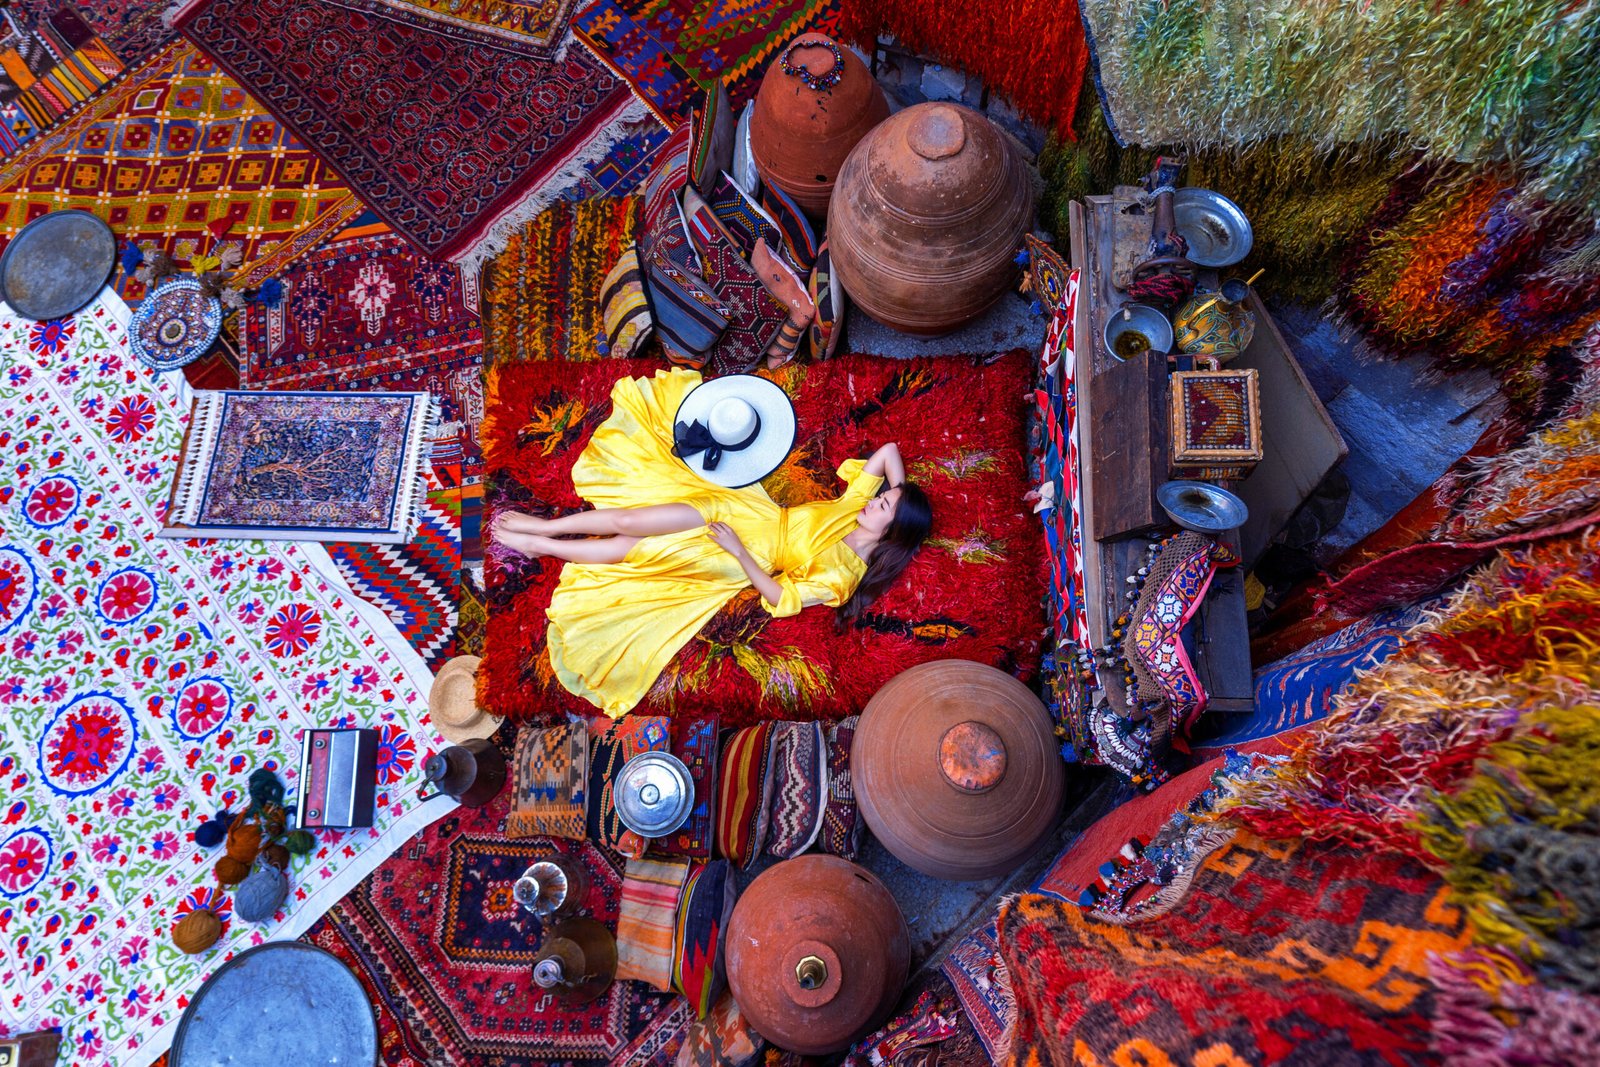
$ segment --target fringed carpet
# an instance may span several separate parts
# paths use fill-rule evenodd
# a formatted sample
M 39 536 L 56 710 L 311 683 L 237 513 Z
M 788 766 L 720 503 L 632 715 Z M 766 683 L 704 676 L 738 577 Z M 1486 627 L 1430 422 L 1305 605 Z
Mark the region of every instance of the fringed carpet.
M 593 361 L 600 358 L 598 347 L 602 326 L 598 296 L 604 278 L 633 241 L 640 216 L 640 197 L 558 201 L 511 235 L 505 249 L 483 267 L 484 331 L 488 365 L 537 360 Z
M 668 667 L 638 711 L 719 715 L 726 727 L 771 718 L 835 718 L 858 712 L 881 685 L 906 668 L 931 659 L 965 658 L 992 664 L 1028 679 L 1039 665 L 1045 583 L 1042 527 L 1024 506 L 1027 400 L 1033 364 L 1019 351 L 982 368 L 952 357 L 904 361 L 851 357 L 785 368 L 770 374 L 794 399 L 800 436 L 788 461 L 764 485 L 784 505 L 833 496 L 841 489 L 833 472 L 839 463 L 887 441 L 898 441 L 912 477 L 929 492 L 935 511 L 934 535 L 895 587 L 864 614 L 865 628 L 837 634 L 831 610 L 817 608 L 774 621 L 747 590 L 720 612 Z M 648 361 L 607 361 L 596 365 L 546 362 L 502 365 L 491 371 L 483 437 L 492 509 L 538 506 L 569 510 L 581 505 L 571 486 L 570 468 L 595 427 L 609 412 L 609 389 L 620 375 L 654 373 Z M 560 573 L 559 561 L 498 562 L 490 556 L 488 629 L 480 680 L 487 703 L 517 720 L 543 720 L 569 711 L 594 712 L 555 681 L 546 656 L 546 609 Z
M 617 121 L 634 112 L 627 89 L 580 48 L 558 62 L 528 56 L 489 41 L 479 33 L 371 0 L 195 0 L 182 14 L 181 29 L 217 59 L 304 139 L 360 193 L 364 201 L 419 250 L 436 258 L 475 260 L 574 179 L 622 134 Z
M 1429 954 L 1448 955 L 1466 946 L 1469 936 L 1462 911 L 1447 904 L 1444 882 L 1416 862 L 1396 855 L 1317 843 L 1269 843 L 1242 833 L 1203 862 L 1191 885 L 1173 885 L 1168 907 L 1122 922 L 1106 922 L 1055 896 L 1024 895 L 1001 911 L 999 942 L 1018 1007 L 1011 1052 L 1017 1062 L 1137 1062 L 1287 1064 L 1377 1063 L 1431 1065 L 1439 1061 L 1428 1045 L 1433 986 L 1428 977 Z
M 0 632 L 7 666 L 0 690 L 0 773 L 7 783 L 7 815 L 0 829 L 0 923 L 9 949 L 0 963 L 0 1028 L 13 1033 L 61 1025 L 70 1067 L 144 1067 L 169 1041 L 187 998 L 227 956 L 267 938 L 294 937 L 447 805 L 416 803 L 421 752 L 437 742 L 426 717 L 429 674 L 384 618 L 351 596 L 319 546 L 285 542 L 156 540 L 189 409 L 187 390 L 176 375 L 154 375 L 128 354 L 126 305 L 108 292 L 73 318 L 42 323 L 0 317 L 0 426 L 12 462 L 0 498 Z M 232 891 L 219 887 L 209 869 L 217 856 L 191 841 L 201 817 L 239 802 L 251 770 L 275 768 L 295 796 L 301 732 L 305 727 L 356 722 L 382 729 L 376 828 L 325 836 L 310 859 L 291 863 L 291 901 L 261 927 L 232 920 Z M 171 924 L 198 907 L 212 907 L 224 923 L 221 945 L 196 957 L 182 954 L 171 941 Z
M 346 183 L 205 55 L 189 43 L 172 42 L 9 160 L 0 171 L 0 238 L 7 242 L 27 221 L 53 210 L 76 207 L 106 219 L 122 241 L 153 241 L 182 260 L 214 245 L 208 224 L 231 220 L 225 239 L 243 244 L 247 276 L 268 277 L 298 254 L 322 241 L 362 209 Z M 117 291 L 130 302 L 142 297 L 143 285 L 119 275 Z
M 573 33 L 621 79 L 663 124 L 675 128 L 687 119 L 688 109 L 698 100 L 706 87 L 722 81 L 738 106 L 754 96 L 765 61 L 803 30 L 816 30 L 838 36 L 838 0 L 594 0 L 573 17 Z
M 533 838 L 510 839 L 504 833 L 510 790 L 482 809 L 460 809 L 417 835 L 338 904 L 301 939 L 331 951 L 351 966 L 367 989 L 378 1018 L 384 1067 L 491 1064 L 497 1067 L 599 1067 L 610 1064 L 644 1067 L 672 1064 L 690 1016 L 683 998 L 656 993 L 637 982 L 616 982 L 600 1000 L 578 1009 L 566 1009 L 532 984 L 532 965 L 541 937 L 540 923 L 511 898 L 512 883 L 534 862 L 557 851 L 579 856 L 592 881 L 584 912 L 615 929 L 621 896 L 622 868 L 592 843 Z

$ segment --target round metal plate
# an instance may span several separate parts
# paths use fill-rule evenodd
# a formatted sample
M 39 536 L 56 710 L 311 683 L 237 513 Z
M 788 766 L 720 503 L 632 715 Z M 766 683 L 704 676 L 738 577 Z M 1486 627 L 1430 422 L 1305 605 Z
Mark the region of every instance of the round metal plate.
M 117 239 L 107 223 L 88 212 L 68 209 L 49 213 L 25 225 L 0 255 L 0 293 L 10 307 L 25 318 L 42 321 L 64 317 L 88 304 L 103 289 L 117 260 Z
M 659 837 L 673 832 L 685 822 L 694 803 L 694 785 L 688 769 L 681 760 L 667 752 L 646 752 L 635 756 L 624 765 L 613 787 L 613 795 L 618 817 L 627 828 L 647 838 Z
M 373 1009 L 358 979 L 343 962 L 321 949 L 298 941 L 268 943 L 245 951 L 216 970 L 201 987 L 179 1021 L 170 1055 L 170 1067 L 284 1067 L 288 1065 L 328 1064 L 343 1067 L 373 1067 L 378 1061 L 378 1038 Z
M 1187 529 L 1208 534 L 1223 533 L 1241 527 L 1248 517 L 1248 509 L 1244 501 L 1233 493 L 1207 482 L 1186 480 L 1167 481 L 1158 488 L 1158 501 L 1174 522 Z
M 1243 211 L 1227 197 L 1208 189 L 1189 187 L 1178 190 L 1174 196 L 1173 206 L 1176 229 L 1189 244 L 1187 258 L 1197 265 L 1214 268 L 1231 266 L 1243 260 L 1249 253 L 1253 244 L 1253 230 Z

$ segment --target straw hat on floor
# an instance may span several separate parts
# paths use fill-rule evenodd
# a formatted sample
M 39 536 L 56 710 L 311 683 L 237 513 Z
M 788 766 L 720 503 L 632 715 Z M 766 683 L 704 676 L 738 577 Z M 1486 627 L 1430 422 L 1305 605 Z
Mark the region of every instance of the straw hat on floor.
M 475 699 L 475 678 L 481 657 L 464 654 L 449 660 L 436 674 L 429 696 L 429 713 L 434 726 L 445 739 L 455 744 L 476 738 L 489 738 L 502 723 L 503 717 L 489 714 L 478 706 Z

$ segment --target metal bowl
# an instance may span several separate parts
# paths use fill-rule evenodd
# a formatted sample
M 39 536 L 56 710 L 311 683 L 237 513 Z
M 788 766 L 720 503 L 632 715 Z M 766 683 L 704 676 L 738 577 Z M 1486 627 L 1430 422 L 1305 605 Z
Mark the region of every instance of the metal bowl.
M 1117 339 L 1125 333 L 1136 332 L 1144 337 L 1149 344 L 1149 351 L 1165 354 L 1172 350 L 1174 335 L 1171 323 L 1163 312 L 1156 308 L 1148 305 L 1130 303 L 1113 310 L 1103 330 L 1103 338 L 1107 351 L 1115 358 L 1121 360 L 1128 358 L 1117 353 Z
M 694 783 L 687 766 L 676 757 L 666 752 L 653 751 L 638 754 L 625 763 L 613 786 L 613 797 L 618 817 L 625 827 L 647 838 L 658 838 L 674 832 L 687 820 L 694 803 Z
M 41 321 L 65 317 L 90 303 L 105 285 L 117 260 L 117 240 L 110 226 L 99 217 L 82 210 L 68 209 L 48 213 L 28 223 L 15 235 L 0 256 L 0 297 L 23 318 Z
M 1240 208 L 1227 197 L 1208 189 L 1188 187 L 1177 190 L 1173 202 L 1176 229 L 1188 243 L 1187 257 L 1197 265 L 1215 268 L 1231 266 L 1240 262 L 1250 253 L 1253 243 L 1253 232 L 1250 222 Z
M 1161 485 L 1157 491 L 1158 501 L 1170 518 L 1180 526 L 1196 532 L 1211 534 L 1224 533 L 1241 527 L 1248 517 L 1248 509 L 1244 501 L 1233 493 L 1207 482 L 1187 480 L 1172 480 Z

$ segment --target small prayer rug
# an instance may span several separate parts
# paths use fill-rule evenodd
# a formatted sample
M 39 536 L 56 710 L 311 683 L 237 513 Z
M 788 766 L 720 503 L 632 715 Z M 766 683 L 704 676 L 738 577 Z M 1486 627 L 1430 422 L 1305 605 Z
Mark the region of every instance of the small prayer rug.
M 446 800 L 417 804 L 422 753 L 439 743 L 425 717 L 430 674 L 382 615 L 351 595 L 319 545 L 155 539 L 163 518 L 161 486 L 177 462 L 190 406 L 182 377 L 150 372 L 129 354 L 126 305 L 108 292 L 76 316 L 41 324 L 0 311 L 0 424 L 12 458 L 0 502 L 0 633 L 7 667 L 0 689 L 0 769 L 7 783 L 8 814 L 0 832 L 0 923 L 11 951 L 0 962 L 0 1031 L 64 1028 L 63 1065 L 145 1067 L 168 1045 L 184 1005 L 210 970 L 253 943 L 296 936 L 365 877 L 397 845 L 452 807 Z M 322 835 L 312 858 L 292 861 L 287 909 L 262 926 L 236 920 L 231 892 L 219 888 L 210 869 L 218 856 L 190 840 L 202 816 L 239 804 L 251 770 L 275 768 L 295 795 L 301 732 L 307 727 L 357 724 L 381 730 L 375 828 Z M 172 923 L 199 907 L 213 909 L 224 925 L 221 944 L 199 956 L 184 956 L 171 941 Z
M 153 241 L 182 261 L 213 246 L 208 224 L 221 219 L 233 220 L 227 239 L 243 243 L 246 264 L 272 254 L 278 244 L 301 236 L 318 243 L 361 208 L 345 183 L 193 45 L 175 41 L 11 158 L 0 171 L 0 239 L 7 241 L 30 220 L 55 209 L 78 208 L 104 217 L 123 242 Z M 143 295 L 143 286 L 128 276 L 118 276 L 117 291 L 130 302 Z
M 573 16 L 573 34 L 633 89 L 635 94 L 663 124 L 674 129 L 684 121 L 703 88 L 721 82 L 726 86 L 734 103 L 740 106 L 754 96 L 765 61 L 802 31 L 814 30 L 838 37 L 838 0 L 595 0 Z
M 577 1067 L 671 1063 L 691 1016 L 683 999 L 656 993 L 640 983 L 618 980 L 594 1003 L 569 1009 L 533 984 L 531 967 L 540 943 L 542 924 L 512 898 L 512 885 L 532 863 L 557 851 L 578 858 L 590 878 L 584 913 L 615 930 L 622 899 L 622 868 L 591 842 L 505 836 L 512 791 L 507 789 L 483 809 L 460 809 L 418 834 L 336 906 L 302 938 L 339 956 L 357 973 L 375 1006 L 386 1067 L 492 1063 L 500 1067 L 541 1067 L 555 1063 Z
M 163 537 L 243 537 L 396 543 L 409 541 L 426 487 L 425 446 L 436 426 L 437 407 L 425 393 L 264 393 L 217 391 L 196 393 L 192 418 L 173 480 Z
M 530 57 L 447 23 L 407 14 L 373 0 L 193 0 L 179 17 L 182 31 L 213 55 L 346 179 L 366 203 L 418 249 L 432 257 L 474 261 L 576 178 L 620 136 L 619 121 L 636 113 L 626 88 L 581 49 L 559 62 Z
M 863 627 L 837 634 L 832 610 L 816 606 L 789 618 L 773 619 L 749 589 L 732 600 L 669 665 L 637 712 L 717 717 L 729 728 L 767 719 L 838 718 L 858 712 L 883 683 L 910 666 L 933 659 L 967 658 L 1031 678 L 1039 666 L 1046 582 L 1042 527 L 1020 502 L 1027 487 L 1026 425 L 1033 368 L 1030 356 L 1019 351 L 976 369 L 968 359 L 928 358 L 902 361 L 853 356 L 761 373 L 783 386 L 796 406 L 800 437 L 782 468 L 762 484 L 780 505 L 833 497 L 843 489 L 833 472 L 842 461 L 896 440 L 906 458 L 909 476 L 928 492 L 934 509 L 934 534 L 895 586 L 863 614 Z M 581 506 L 571 484 L 570 469 L 597 425 L 608 415 L 611 385 L 622 375 L 653 372 L 654 364 L 613 360 L 595 364 L 549 362 L 506 364 L 490 370 L 483 440 L 491 484 L 490 510 L 547 507 L 563 513 Z M 479 685 L 493 707 L 517 720 L 544 721 L 570 710 L 593 715 L 593 708 L 561 687 L 548 662 L 546 609 L 560 573 L 560 561 L 503 560 L 491 549 L 487 566 L 489 622 Z
M 488 364 L 537 360 L 593 361 L 600 358 L 598 344 L 603 329 L 599 296 L 603 279 L 633 242 L 640 218 L 640 197 L 592 199 L 574 203 L 559 200 L 511 235 L 506 248 L 484 267 L 484 332 Z
M 252 301 L 242 314 L 243 384 L 248 389 L 429 392 L 441 403 L 440 458 L 455 451 L 453 443 L 460 436 L 463 454 L 451 458 L 475 477 L 479 464 L 474 432 L 482 414 L 481 368 L 483 347 L 476 276 L 451 264 L 422 257 L 402 238 L 389 234 L 331 243 L 310 252 L 279 275 L 285 294 L 275 307 Z

